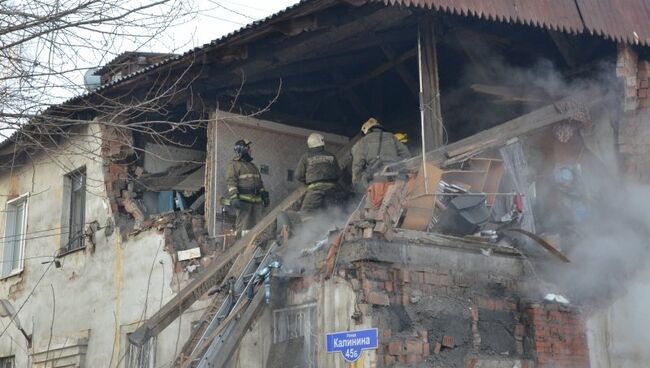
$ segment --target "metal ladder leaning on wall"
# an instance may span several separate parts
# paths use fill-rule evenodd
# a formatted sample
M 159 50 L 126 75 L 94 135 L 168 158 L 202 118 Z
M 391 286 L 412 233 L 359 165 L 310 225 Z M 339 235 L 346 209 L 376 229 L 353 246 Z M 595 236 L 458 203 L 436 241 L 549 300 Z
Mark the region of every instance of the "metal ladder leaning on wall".
M 272 254 L 278 246 L 278 242 L 273 242 L 265 251 L 259 246 L 238 277 L 229 281 L 229 289 L 228 294 L 196 343 L 186 362 L 181 363 L 181 367 L 196 367 L 205 368 L 222 366 L 215 364 L 217 359 L 226 363 L 236 345 L 233 341 L 239 341 L 242 336 L 235 336 L 239 324 L 247 324 L 248 321 L 241 317 L 237 319 L 240 313 L 244 314 L 248 313 L 252 318 L 261 306 L 265 291 L 261 290 L 255 291 L 256 284 L 263 279 L 262 271 L 272 262 Z M 248 327 L 244 326 L 243 331 Z M 249 307 L 253 311 L 248 311 Z
M 239 274 L 251 261 L 258 250 L 258 244 L 260 240 L 266 240 L 263 234 L 270 230 L 275 224 L 275 219 L 280 212 L 291 208 L 301 199 L 307 187 L 299 187 L 272 210 L 245 236 L 220 255 L 218 259 L 204 270 L 179 292 L 159 310 L 132 333 L 128 338 L 130 343 L 136 346 L 141 346 L 152 337 L 157 335 L 167 327 L 205 293 L 217 286 L 224 285 L 226 280 Z M 234 349 L 245 331 L 236 331 L 246 324 L 241 322 L 246 319 L 250 324 L 263 303 L 264 296 L 262 292 L 257 292 L 252 300 L 234 307 L 228 315 L 219 325 L 225 325 L 226 320 L 240 315 L 239 321 L 230 334 L 232 336 L 239 334 L 237 339 L 230 339 L 224 342 L 228 349 Z M 218 314 L 223 302 L 215 301 L 204 314 L 198 327 L 186 343 L 175 366 L 184 366 L 178 361 L 187 362 L 188 352 L 196 350 L 198 342 L 204 338 L 205 331 Z M 357 135 L 338 151 L 336 156 L 342 169 L 351 164 L 351 148 L 361 135 Z M 207 367 L 221 367 L 225 362 L 220 365 L 210 363 Z M 223 353 L 216 358 L 223 359 Z M 218 330 L 218 325 L 213 331 Z

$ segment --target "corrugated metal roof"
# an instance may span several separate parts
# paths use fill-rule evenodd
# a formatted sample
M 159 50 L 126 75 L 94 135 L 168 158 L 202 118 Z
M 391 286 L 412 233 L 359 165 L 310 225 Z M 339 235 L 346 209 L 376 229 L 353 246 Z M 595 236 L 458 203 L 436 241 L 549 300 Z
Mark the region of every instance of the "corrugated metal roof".
M 433 9 L 463 16 L 473 16 L 483 19 L 517 23 L 572 33 L 588 33 L 620 42 L 650 46 L 650 0 L 644 0 L 371 0 L 389 5 L 412 6 Z
M 258 30 L 262 26 L 281 20 L 283 16 L 293 12 L 300 14 L 301 10 L 299 8 L 308 3 L 323 3 L 324 5 L 335 2 L 337 0 L 300 0 L 297 3 L 264 18 L 250 23 L 234 31 L 201 46 L 189 50 L 182 54 L 178 54 L 150 65 L 144 68 L 103 85 L 96 89 L 70 98 L 59 104 L 53 105 L 49 107 L 39 114 L 42 116 L 51 114 L 63 106 L 72 106 L 95 94 L 99 94 L 127 80 L 146 73 L 152 70 L 182 59 L 200 52 L 204 52 L 222 45 L 234 38 L 241 35 Z M 4 141 L 0 142 L 0 149 L 16 141 L 20 132 L 27 126 L 15 131 L 8 137 Z
M 646 0 L 576 0 L 578 6 L 583 18 L 586 29 L 590 34 L 598 35 L 602 37 L 625 43 L 646 45 L 650 45 L 650 1 Z
M 634 33 L 640 36 L 639 43 L 650 46 L 650 6 L 647 0 L 446 0 L 369 0 L 373 2 L 382 2 L 388 5 L 419 6 L 465 16 L 472 16 L 489 20 L 518 23 L 571 33 L 583 33 L 585 28 L 594 34 L 623 42 L 635 43 Z M 199 47 L 194 48 L 182 54 L 173 56 L 109 83 L 93 91 L 70 99 L 62 104 L 70 104 L 94 93 L 101 92 L 125 80 L 194 54 L 207 51 L 227 43 L 234 38 L 249 32 L 253 32 L 268 24 L 279 20 L 289 13 L 295 12 L 300 14 L 300 8 L 311 3 L 332 4 L 335 0 L 301 0 L 295 4 L 265 18 L 248 24 L 240 29 L 225 35 Z M 580 11 L 589 15 L 589 21 L 583 23 L 575 1 L 580 2 Z
M 650 0 L 645 0 L 368 0 L 372 2 L 379 2 L 390 5 L 412 6 L 433 9 L 463 16 L 471 16 L 487 20 L 516 23 L 571 33 L 589 33 L 613 40 L 634 44 L 650 45 Z M 194 48 L 180 55 L 173 56 L 104 85 L 97 89 L 72 98 L 59 105 L 53 106 L 42 112 L 46 114 L 63 105 L 73 105 L 94 94 L 103 92 L 127 80 L 201 52 L 207 52 L 232 42 L 243 36 L 255 34 L 266 26 L 287 17 L 302 15 L 337 2 L 336 0 L 301 0 L 295 4 L 265 18 L 251 23 L 237 30 L 212 41 L 202 46 Z M 15 134 L 0 144 L 0 148 L 15 136 Z
M 581 33 L 584 28 L 574 0 L 373 0 L 390 5 L 397 5 L 412 6 L 433 9 L 463 16 L 473 16 L 483 19 L 524 24 L 572 33 Z

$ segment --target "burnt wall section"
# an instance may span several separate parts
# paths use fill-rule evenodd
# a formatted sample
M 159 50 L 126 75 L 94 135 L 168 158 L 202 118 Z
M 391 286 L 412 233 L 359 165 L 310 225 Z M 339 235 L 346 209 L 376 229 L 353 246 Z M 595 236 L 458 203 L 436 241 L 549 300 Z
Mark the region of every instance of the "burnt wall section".
M 376 367 L 466 367 L 470 368 L 529 367 L 548 368 L 589 367 L 584 325 L 579 312 L 568 307 L 530 299 L 530 295 L 543 296 L 533 279 L 520 268 L 522 260 L 511 256 L 496 255 L 484 256 L 466 250 L 425 246 L 417 244 L 371 243 L 377 247 L 370 253 L 364 243 L 346 245 L 349 249 L 341 255 L 337 277 L 348 281 L 356 295 L 355 310 L 350 319 L 358 325 L 370 325 L 379 329 L 380 346 L 377 352 Z M 295 294 L 314 287 L 314 282 L 298 279 L 291 282 L 289 289 Z M 413 259 L 413 262 L 382 261 L 382 258 Z M 324 295 L 321 304 L 338 297 L 335 295 Z M 333 332 L 332 326 L 319 326 L 323 332 Z M 372 254 L 372 259 L 360 259 L 362 254 Z M 393 247 L 390 256 L 381 247 Z
M 352 268 L 339 271 L 339 276 L 348 278 L 358 294 L 360 314 L 369 314 L 381 332 L 381 366 L 389 367 L 398 364 L 427 367 L 438 366 L 463 367 L 488 358 L 501 359 L 505 356 L 512 362 L 525 360 L 528 355 L 523 351 L 523 336 L 518 337 L 517 332 L 522 331 L 519 307 L 518 283 L 507 276 L 496 274 L 467 273 L 462 270 L 453 270 L 436 267 L 424 267 L 374 262 L 356 262 Z

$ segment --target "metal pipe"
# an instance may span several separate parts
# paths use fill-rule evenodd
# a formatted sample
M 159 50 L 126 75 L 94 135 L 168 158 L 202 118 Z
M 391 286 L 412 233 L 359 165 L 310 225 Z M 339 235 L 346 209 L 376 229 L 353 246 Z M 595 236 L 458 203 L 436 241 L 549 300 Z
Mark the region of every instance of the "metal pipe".
M 424 176 L 424 182 L 425 194 L 429 194 L 428 181 L 428 175 L 426 165 L 426 148 L 425 129 L 424 106 L 423 77 L 422 64 L 421 34 L 420 29 L 418 26 L 418 62 L 419 80 L 419 84 L 420 90 L 419 99 L 421 122 L 421 133 L 422 155 L 422 168 Z

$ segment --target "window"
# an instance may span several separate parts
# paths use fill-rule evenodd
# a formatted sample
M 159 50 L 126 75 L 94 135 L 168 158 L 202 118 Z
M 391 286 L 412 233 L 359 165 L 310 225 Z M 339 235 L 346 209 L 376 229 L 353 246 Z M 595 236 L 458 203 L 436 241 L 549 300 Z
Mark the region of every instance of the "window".
M 304 342 L 302 346 L 303 351 L 294 351 L 293 354 L 302 354 L 302 356 L 308 357 L 305 368 L 311 368 L 316 367 L 317 347 L 317 337 L 316 333 L 318 324 L 317 323 L 316 304 L 312 303 L 309 304 L 290 307 L 281 309 L 277 309 L 273 311 L 273 343 L 278 344 L 296 339 L 303 339 Z
M 15 357 L 13 356 L 9 356 L 11 357 L 4 357 L 0 358 L 0 368 L 14 368 L 15 366 Z
M 290 169 L 288 169 L 287 172 L 287 181 L 292 182 L 290 181 L 294 181 L 294 177 L 295 175 L 294 170 Z
M 85 207 L 86 177 L 85 167 L 66 175 L 65 182 L 68 195 L 67 201 L 69 206 L 67 219 L 68 227 L 68 234 L 67 241 L 63 246 L 64 251 L 70 251 L 84 247 L 84 243 Z
M 5 231 L 3 241 L 3 250 L 2 277 L 6 277 L 20 272 L 23 268 L 23 260 L 26 226 L 27 203 L 28 193 L 17 198 L 7 202 L 5 216 Z
M 127 349 L 125 357 L 125 368 L 155 368 L 155 354 L 156 338 L 152 337 L 141 347 L 138 347 L 130 343 L 127 338 L 126 342 L 127 346 Z

